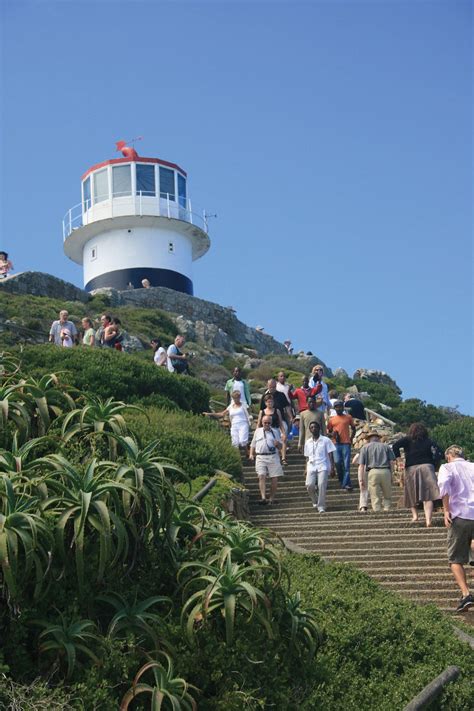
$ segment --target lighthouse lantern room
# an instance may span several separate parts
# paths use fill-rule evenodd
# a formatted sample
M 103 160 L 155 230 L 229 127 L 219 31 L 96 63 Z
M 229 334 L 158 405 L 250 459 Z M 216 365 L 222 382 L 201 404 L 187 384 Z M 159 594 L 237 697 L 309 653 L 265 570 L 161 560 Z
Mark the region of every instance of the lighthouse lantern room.
M 193 293 L 192 262 L 206 253 L 210 245 L 205 213 L 199 214 L 192 206 L 188 193 L 186 172 L 177 165 L 157 158 L 142 158 L 121 140 L 116 146 L 122 153 L 122 158 L 108 160 L 93 166 L 82 176 L 82 201 L 68 211 L 63 221 L 64 252 L 69 258 L 83 267 L 85 289 L 89 291 L 103 287 L 112 287 L 120 290 L 141 287 L 144 278 L 153 286 L 164 286 L 189 294 Z

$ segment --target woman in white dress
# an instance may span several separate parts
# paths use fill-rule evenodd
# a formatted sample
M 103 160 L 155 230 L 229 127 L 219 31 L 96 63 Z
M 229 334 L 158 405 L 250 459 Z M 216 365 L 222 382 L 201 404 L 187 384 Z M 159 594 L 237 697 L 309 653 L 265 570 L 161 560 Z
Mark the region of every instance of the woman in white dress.
M 229 417 L 231 425 L 231 438 L 232 446 L 237 447 L 242 449 L 246 449 L 248 444 L 250 421 L 247 404 L 241 401 L 241 395 L 240 391 L 236 390 L 231 393 L 231 402 L 225 410 L 213 413 L 207 412 L 202 414 L 215 418 L 222 418 Z

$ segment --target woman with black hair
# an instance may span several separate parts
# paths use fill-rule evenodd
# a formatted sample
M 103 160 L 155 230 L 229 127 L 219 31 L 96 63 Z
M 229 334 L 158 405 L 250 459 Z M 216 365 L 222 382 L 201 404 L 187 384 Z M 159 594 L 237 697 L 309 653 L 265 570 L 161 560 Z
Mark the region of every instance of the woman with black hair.
M 435 465 L 439 466 L 441 455 L 439 448 L 428 436 L 428 431 L 422 423 L 413 423 L 410 428 L 407 436 L 400 439 L 391 446 L 397 459 L 401 457 L 401 449 L 403 448 L 405 455 L 404 492 L 404 505 L 412 511 L 412 523 L 418 522 L 418 514 L 417 505 L 419 501 L 423 503 L 426 527 L 432 527 L 433 501 L 440 499 L 440 495 L 435 472 Z
M 154 355 L 153 357 L 156 365 L 166 367 L 167 363 L 167 354 L 166 350 L 162 347 L 160 339 L 156 338 L 151 340 L 150 345 L 152 346 Z

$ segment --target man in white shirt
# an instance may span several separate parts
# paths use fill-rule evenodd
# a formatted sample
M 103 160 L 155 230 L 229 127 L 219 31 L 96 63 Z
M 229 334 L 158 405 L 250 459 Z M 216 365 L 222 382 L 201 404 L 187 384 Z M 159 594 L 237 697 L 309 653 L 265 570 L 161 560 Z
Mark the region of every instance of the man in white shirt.
M 250 451 L 249 460 L 256 460 L 256 472 L 258 476 L 261 499 L 259 503 L 263 505 L 277 503 L 275 498 L 278 484 L 278 477 L 283 476 L 283 472 L 278 451 L 282 446 L 280 435 L 279 431 L 271 427 L 271 416 L 264 415 L 262 419 L 262 427 L 256 428 L 250 447 Z M 266 499 L 266 480 L 267 476 L 270 480 L 270 499 Z
M 62 332 L 67 329 L 72 340 L 73 341 L 77 341 L 77 330 L 75 324 L 67 319 L 69 315 L 67 310 L 61 310 L 59 313 L 59 320 L 53 321 L 50 330 L 49 337 L 49 341 L 59 346 L 63 346 Z
M 169 372 L 182 373 L 188 373 L 188 362 L 187 355 L 180 350 L 184 347 L 185 341 L 184 336 L 178 334 L 175 339 L 173 344 L 170 345 L 167 350 L 167 367 Z
M 326 493 L 328 480 L 330 472 L 334 473 L 335 469 L 333 452 L 337 449 L 332 441 L 327 437 L 320 435 L 321 428 L 318 422 L 314 421 L 309 424 L 311 436 L 306 442 L 304 448 L 304 454 L 307 459 L 306 478 L 305 483 L 314 508 L 317 508 L 319 513 L 324 513 L 326 509 Z M 316 496 L 316 488 L 319 492 Z
M 438 477 L 438 484 L 443 503 L 445 525 L 448 529 L 447 541 L 448 553 L 448 559 L 454 578 L 461 591 L 461 600 L 455 611 L 461 613 L 474 606 L 474 597 L 470 591 L 464 567 L 469 561 L 471 549 L 474 539 L 474 463 L 465 460 L 462 448 L 456 445 L 452 445 L 444 452 L 447 463 L 440 467 Z

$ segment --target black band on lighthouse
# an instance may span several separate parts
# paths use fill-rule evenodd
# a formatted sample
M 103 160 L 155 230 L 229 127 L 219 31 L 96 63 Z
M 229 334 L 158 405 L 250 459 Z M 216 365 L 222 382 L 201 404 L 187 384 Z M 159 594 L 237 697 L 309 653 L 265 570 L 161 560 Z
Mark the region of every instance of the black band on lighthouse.
M 85 286 L 85 290 L 90 291 L 100 288 L 110 287 L 121 291 L 130 288 L 130 283 L 135 288 L 142 288 L 142 279 L 148 279 L 151 287 L 164 286 L 193 296 L 193 284 L 191 280 L 182 274 L 168 269 L 152 268 L 131 268 L 129 269 L 117 270 L 105 273 L 89 281 Z

